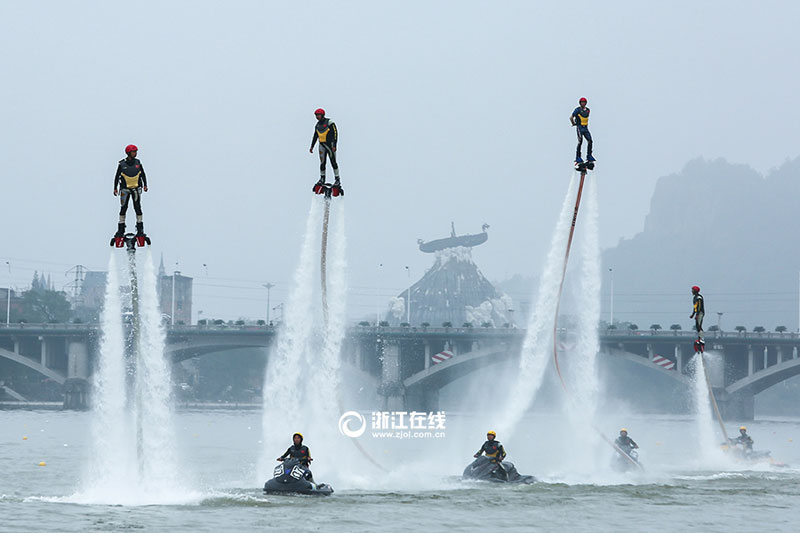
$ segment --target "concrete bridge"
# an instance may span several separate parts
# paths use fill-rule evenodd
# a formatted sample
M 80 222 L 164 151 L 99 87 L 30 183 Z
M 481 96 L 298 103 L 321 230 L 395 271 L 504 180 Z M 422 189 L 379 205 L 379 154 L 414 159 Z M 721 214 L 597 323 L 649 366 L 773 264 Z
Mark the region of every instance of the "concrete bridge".
M 440 388 L 471 373 L 519 356 L 525 330 L 509 328 L 477 328 L 365 327 L 357 326 L 348 329 L 342 355 L 344 361 L 373 376 L 387 409 L 436 409 Z M 714 390 L 723 413 L 728 418 L 748 419 L 753 417 L 754 395 L 776 384 L 800 373 L 800 336 L 796 333 L 709 332 L 706 336 L 706 348 Z M 100 333 L 96 325 L 58 324 L 18 324 L 7 327 L 0 324 L 0 357 L 23 365 L 65 385 L 88 380 L 94 365 Z M 695 334 L 689 331 L 611 330 L 600 334 L 601 355 L 620 357 L 677 380 L 687 381 L 689 359 L 694 355 L 692 345 Z M 277 333 L 276 328 L 261 326 L 175 326 L 166 328 L 167 354 L 175 362 L 208 354 L 242 348 L 265 348 L 271 345 Z M 452 358 L 438 364 L 432 363 L 432 356 L 445 350 L 453 354 Z M 675 363 L 674 370 L 666 370 L 652 362 L 659 356 Z M 570 334 L 567 330 L 560 332 L 559 341 L 569 343 Z

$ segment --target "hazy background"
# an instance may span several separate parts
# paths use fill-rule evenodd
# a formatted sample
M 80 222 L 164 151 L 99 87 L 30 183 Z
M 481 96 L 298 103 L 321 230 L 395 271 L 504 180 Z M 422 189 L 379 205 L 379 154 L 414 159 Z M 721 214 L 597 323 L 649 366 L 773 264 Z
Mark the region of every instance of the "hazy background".
M 405 2 L 393 5 L 381 2 L 6 2 L 0 3 L 0 178 L 2 182 L 0 253 L 0 286 L 28 286 L 34 270 L 50 273 L 57 287 L 70 281 L 62 273 L 77 263 L 104 270 L 119 205 L 111 193 L 113 173 L 127 143 L 136 143 L 151 185 L 143 200 L 146 229 L 168 268 L 195 277 L 193 309 L 211 318 L 264 317 L 267 295 L 261 283 L 273 282 L 272 305 L 286 299 L 318 167 L 317 156 L 308 154 L 316 107 L 323 106 L 340 129 L 339 161 L 346 190 L 351 317 L 374 313 L 376 291 L 387 298 L 407 285 L 406 264 L 416 280 L 433 260 L 416 249 L 416 239 L 445 237 L 452 219 L 460 233 L 478 232 L 483 221 L 491 225 L 489 242 L 473 252 L 476 262 L 491 280 L 538 274 L 571 170 L 576 138 L 567 118 L 580 96 L 588 97 L 601 191 L 601 245 L 610 247 L 642 230 L 657 177 L 677 172 L 697 156 L 747 164 L 763 175 L 797 154 L 797 32 L 797 2 Z M 689 297 L 685 286 L 655 289 Z

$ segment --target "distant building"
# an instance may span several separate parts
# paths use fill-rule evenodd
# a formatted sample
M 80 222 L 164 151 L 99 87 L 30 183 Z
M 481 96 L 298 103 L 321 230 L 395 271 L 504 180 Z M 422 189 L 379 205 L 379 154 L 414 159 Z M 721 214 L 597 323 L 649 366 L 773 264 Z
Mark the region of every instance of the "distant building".
M 88 271 L 85 275 L 81 286 L 80 299 L 82 306 L 88 309 L 99 311 L 102 307 L 104 302 L 107 276 L 107 272 L 95 271 Z
M 159 297 L 160 307 L 162 314 L 170 316 L 173 320 L 173 324 L 191 324 L 192 310 L 192 294 L 193 278 L 182 275 L 177 271 L 172 274 L 166 273 L 162 256 L 159 268 Z M 173 304 L 173 294 L 174 296 L 174 307 Z
M 461 327 L 465 322 L 477 327 L 487 324 L 501 326 L 510 322 L 513 311 L 511 298 L 496 289 L 480 271 L 471 256 L 472 247 L 482 244 L 488 240 L 488 225 L 484 225 L 481 233 L 457 236 L 453 227 L 450 237 L 427 242 L 418 240 L 420 252 L 435 254 L 435 262 L 425 275 L 410 287 L 411 305 L 409 318 L 407 298 L 409 290 L 399 294 L 386 318 L 391 325 L 398 325 L 410 318 L 410 324 L 417 326 L 425 322 L 437 327 L 449 322 L 455 327 Z
M 78 297 L 74 303 L 73 314 L 75 318 L 83 322 L 92 323 L 99 321 L 99 316 L 104 304 L 107 276 L 107 272 L 101 271 L 87 271 L 84 276 Z

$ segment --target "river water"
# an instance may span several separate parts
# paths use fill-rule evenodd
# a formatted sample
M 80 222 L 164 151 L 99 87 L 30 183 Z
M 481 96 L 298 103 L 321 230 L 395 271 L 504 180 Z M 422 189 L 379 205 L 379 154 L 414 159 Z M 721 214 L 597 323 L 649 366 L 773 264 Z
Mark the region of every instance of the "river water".
M 770 449 L 774 458 L 790 466 L 740 465 L 725 459 L 709 463 L 698 449 L 696 421 L 690 418 L 624 416 L 631 435 L 640 445 L 645 472 L 624 474 L 610 470 L 611 449 L 589 450 L 594 462 L 575 461 L 575 454 L 587 454 L 559 415 L 528 415 L 505 449 L 521 473 L 534 475 L 542 481 L 525 487 L 459 482 L 458 476 L 483 441 L 487 425 L 484 417 L 448 414 L 444 438 L 384 439 L 365 434 L 362 443 L 388 472 L 381 472 L 353 451 L 344 451 L 339 458 L 326 456 L 327 443 L 315 442 L 308 427 L 305 440 L 318 460 L 313 464 L 316 480 L 333 484 L 336 491 L 331 497 L 263 496 L 257 466 L 262 450 L 261 412 L 255 411 L 178 411 L 175 416 L 176 472 L 180 473 L 173 493 L 139 505 L 113 505 L 88 502 L 78 496 L 87 476 L 91 414 L 53 411 L 0 411 L 0 531 L 300 531 L 631 531 L 797 531 L 800 523 L 800 419 L 761 420 L 747 425 L 758 449 Z M 128 501 L 124 485 L 104 496 L 105 501 Z M 618 430 L 616 415 L 607 422 L 609 435 Z M 291 439 L 287 434 L 285 447 L 269 452 L 279 456 Z M 730 424 L 729 432 L 734 433 L 738 424 Z

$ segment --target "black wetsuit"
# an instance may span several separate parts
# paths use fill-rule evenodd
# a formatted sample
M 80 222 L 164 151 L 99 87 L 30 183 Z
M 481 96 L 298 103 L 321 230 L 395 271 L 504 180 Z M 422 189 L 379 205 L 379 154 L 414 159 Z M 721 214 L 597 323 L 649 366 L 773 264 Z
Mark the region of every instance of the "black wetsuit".
M 746 451 L 752 451 L 753 447 L 753 440 L 750 436 L 746 434 L 742 435 L 740 434 L 739 436 L 731 440 L 733 443 L 742 445 Z
M 587 141 L 587 159 L 592 162 L 593 158 L 592 154 L 593 146 L 593 140 L 588 128 L 588 122 L 590 111 L 588 107 L 582 108 L 580 106 L 575 108 L 571 116 L 572 122 L 576 129 L 578 140 L 576 152 L 576 160 L 581 158 L 581 154 L 582 142 L 585 137 Z
M 320 174 L 320 181 L 326 182 L 326 161 L 329 157 L 334 170 L 335 180 L 339 182 L 339 175 L 338 164 L 336 158 L 336 149 L 338 141 L 338 131 L 334 122 L 327 118 L 323 118 L 316 123 L 312 139 L 311 151 L 319 140 Z
M 495 440 L 491 441 L 487 440 L 485 442 L 475 455 L 479 455 L 478 456 L 485 452 L 486 456 L 496 460 L 502 461 L 506 457 L 506 453 L 502 445 L 499 441 Z
M 704 315 L 704 298 L 699 292 L 693 296 L 693 312 L 692 314 L 695 319 L 695 323 L 696 331 L 699 333 L 703 331 L 702 327 L 703 323 Z
M 638 448 L 638 445 L 628 436 L 623 437 L 621 436 L 615 440 L 615 444 L 626 453 L 630 455 L 630 452 L 634 449 Z
M 300 446 L 293 445 L 289 447 L 286 451 L 281 457 L 282 459 L 291 458 L 299 459 L 300 463 L 308 468 L 311 457 L 309 449 L 307 446 L 301 444 Z
M 118 167 L 114 179 L 114 190 L 119 191 L 121 204 L 120 217 L 120 222 L 124 223 L 126 214 L 130 200 L 133 199 L 134 210 L 137 216 L 137 222 L 141 222 L 142 213 L 141 204 L 141 188 L 147 187 L 146 174 L 140 161 L 136 158 L 126 158 L 119 161 Z

